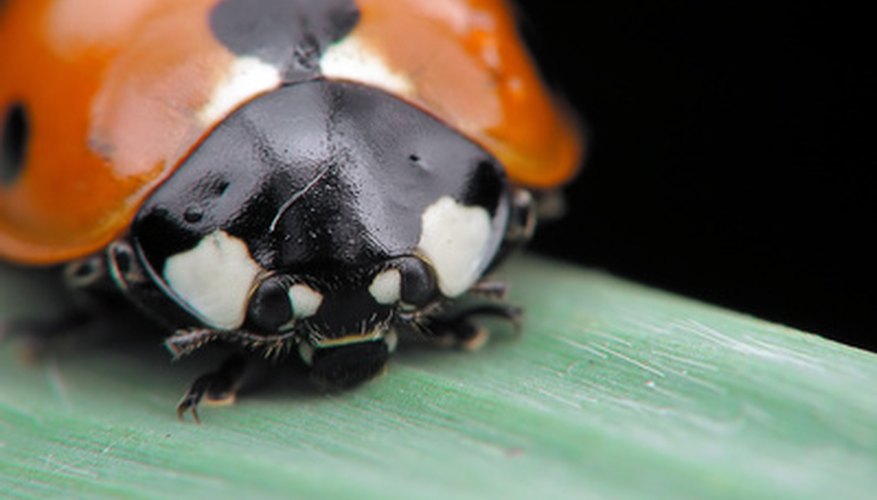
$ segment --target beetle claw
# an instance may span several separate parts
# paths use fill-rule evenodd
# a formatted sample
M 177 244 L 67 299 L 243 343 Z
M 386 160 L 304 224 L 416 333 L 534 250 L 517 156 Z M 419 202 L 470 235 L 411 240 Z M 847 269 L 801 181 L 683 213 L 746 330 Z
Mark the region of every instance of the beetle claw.
M 197 410 L 198 406 L 202 401 L 218 405 L 225 405 L 232 404 L 246 372 L 246 361 L 241 355 L 233 355 L 222 364 L 219 369 L 201 376 L 194 381 L 176 407 L 177 416 L 181 420 L 185 420 L 185 413 L 190 412 L 195 423 L 200 425 L 200 418 Z
M 196 424 L 201 424 L 199 415 L 197 411 L 197 402 L 191 402 L 188 393 L 177 406 L 177 416 L 180 421 L 185 421 L 185 414 L 187 411 L 191 413 L 193 420 Z
M 518 307 L 501 304 L 488 304 L 470 308 L 450 317 L 430 319 L 427 328 L 432 334 L 437 342 L 457 347 L 466 351 L 474 351 L 480 349 L 489 339 L 490 331 L 485 327 L 476 324 L 472 319 L 480 316 L 497 318 L 508 321 L 513 325 L 515 332 L 519 332 L 523 311 Z

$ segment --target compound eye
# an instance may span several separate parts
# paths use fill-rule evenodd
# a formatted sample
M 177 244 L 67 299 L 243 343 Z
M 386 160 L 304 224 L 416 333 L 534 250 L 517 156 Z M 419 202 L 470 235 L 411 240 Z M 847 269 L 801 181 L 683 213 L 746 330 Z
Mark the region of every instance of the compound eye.
M 393 266 L 400 271 L 401 277 L 401 283 L 400 298 L 403 303 L 418 306 L 423 306 L 433 301 L 437 297 L 438 289 L 434 273 L 431 266 L 419 258 L 413 257 L 407 257 L 398 260 Z
M 375 276 L 369 288 L 370 295 L 380 304 L 389 305 L 401 302 L 406 305 L 418 307 L 424 306 L 433 300 L 437 293 L 436 281 L 430 267 L 423 261 L 415 257 L 403 257 L 390 262 L 383 270 Z
M 288 324 L 293 318 L 293 311 L 288 292 L 288 286 L 279 278 L 269 278 L 260 284 L 250 300 L 248 308 L 248 318 L 259 330 L 267 332 L 278 332 L 282 326 Z

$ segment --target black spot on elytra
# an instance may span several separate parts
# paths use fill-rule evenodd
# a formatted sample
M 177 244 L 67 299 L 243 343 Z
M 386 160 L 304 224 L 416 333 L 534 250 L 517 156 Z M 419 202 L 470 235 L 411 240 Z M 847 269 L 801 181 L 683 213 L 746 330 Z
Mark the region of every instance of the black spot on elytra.
M 7 186 L 12 184 L 19 178 L 27 160 L 28 144 L 30 140 L 31 126 L 26 108 L 20 103 L 14 103 L 8 107 L 2 116 L 0 123 L 0 137 L 2 141 L 0 145 L 0 184 Z
M 354 0 L 222 0 L 211 12 L 211 27 L 216 38 L 231 51 L 242 56 L 253 56 L 280 69 L 287 84 L 316 77 L 319 71 L 319 59 L 327 47 L 347 35 L 359 21 L 360 14 Z

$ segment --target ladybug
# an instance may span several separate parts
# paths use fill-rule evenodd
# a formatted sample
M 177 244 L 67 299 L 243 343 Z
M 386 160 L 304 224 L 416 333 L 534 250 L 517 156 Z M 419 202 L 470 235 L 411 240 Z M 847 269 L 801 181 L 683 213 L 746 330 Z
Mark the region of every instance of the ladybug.
M 494 301 L 451 314 L 464 297 L 503 291 L 485 276 L 509 253 L 530 238 L 540 201 L 574 177 L 584 149 L 575 122 L 547 91 L 517 33 L 511 9 L 504 0 L 81 0 L 3 0 L 0 11 L 0 258 L 22 265 L 61 266 L 70 288 L 87 295 L 117 294 L 160 321 L 171 332 L 165 343 L 178 358 L 217 340 L 270 357 L 300 356 L 314 377 L 340 387 L 354 385 L 380 372 L 393 350 L 398 332 L 417 331 L 472 346 L 484 336 L 472 318 L 485 314 L 514 317 L 515 309 Z M 232 398 L 245 366 L 238 355 L 194 383 L 177 408 L 181 417 L 202 402 Z

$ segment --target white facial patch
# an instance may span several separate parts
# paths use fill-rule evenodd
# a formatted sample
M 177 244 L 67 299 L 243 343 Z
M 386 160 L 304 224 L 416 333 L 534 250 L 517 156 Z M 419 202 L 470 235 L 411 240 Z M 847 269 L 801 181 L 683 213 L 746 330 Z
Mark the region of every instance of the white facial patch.
M 355 36 L 348 36 L 340 42 L 333 45 L 326 50 L 321 59 L 321 70 L 324 76 L 332 79 L 345 80 L 371 85 L 394 94 L 405 96 L 414 94 L 414 86 L 410 80 L 402 74 L 392 70 L 378 51 L 366 45 Z
M 244 321 L 248 299 L 258 274 L 262 272 L 261 268 L 251 257 L 247 246 L 242 240 L 235 238 L 222 231 L 216 231 L 202 239 L 196 247 L 188 251 L 169 258 L 165 264 L 164 277 L 170 288 L 183 300 L 187 303 L 212 327 L 229 330 L 240 327 Z
M 198 116 L 201 122 L 207 125 L 213 125 L 223 119 L 236 108 L 260 94 L 279 87 L 283 81 L 277 68 L 254 57 L 240 57 L 232 65 L 227 73 L 214 90 L 207 104 L 199 111 Z
M 305 318 L 313 316 L 318 312 L 323 300 L 323 295 L 306 285 L 298 284 L 290 288 L 288 294 L 292 307 L 293 313 L 296 318 Z
M 419 246 L 420 251 L 430 260 L 436 272 L 440 290 L 446 297 L 455 297 L 467 291 L 479 277 L 488 258 L 488 245 L 491 234 L 491 220 L 488 211 L 481 207 L 468 207 L 458 203 L 450 197 L 443 197 L 426 209 L 422 216 L 422 231 Z
M 377 303 L 387 305 L 394 304 L 400 299 L 401 293 L 401 272 L 397 269 L 389 269 L 378 274 L 372 282 L 368 290 Z

